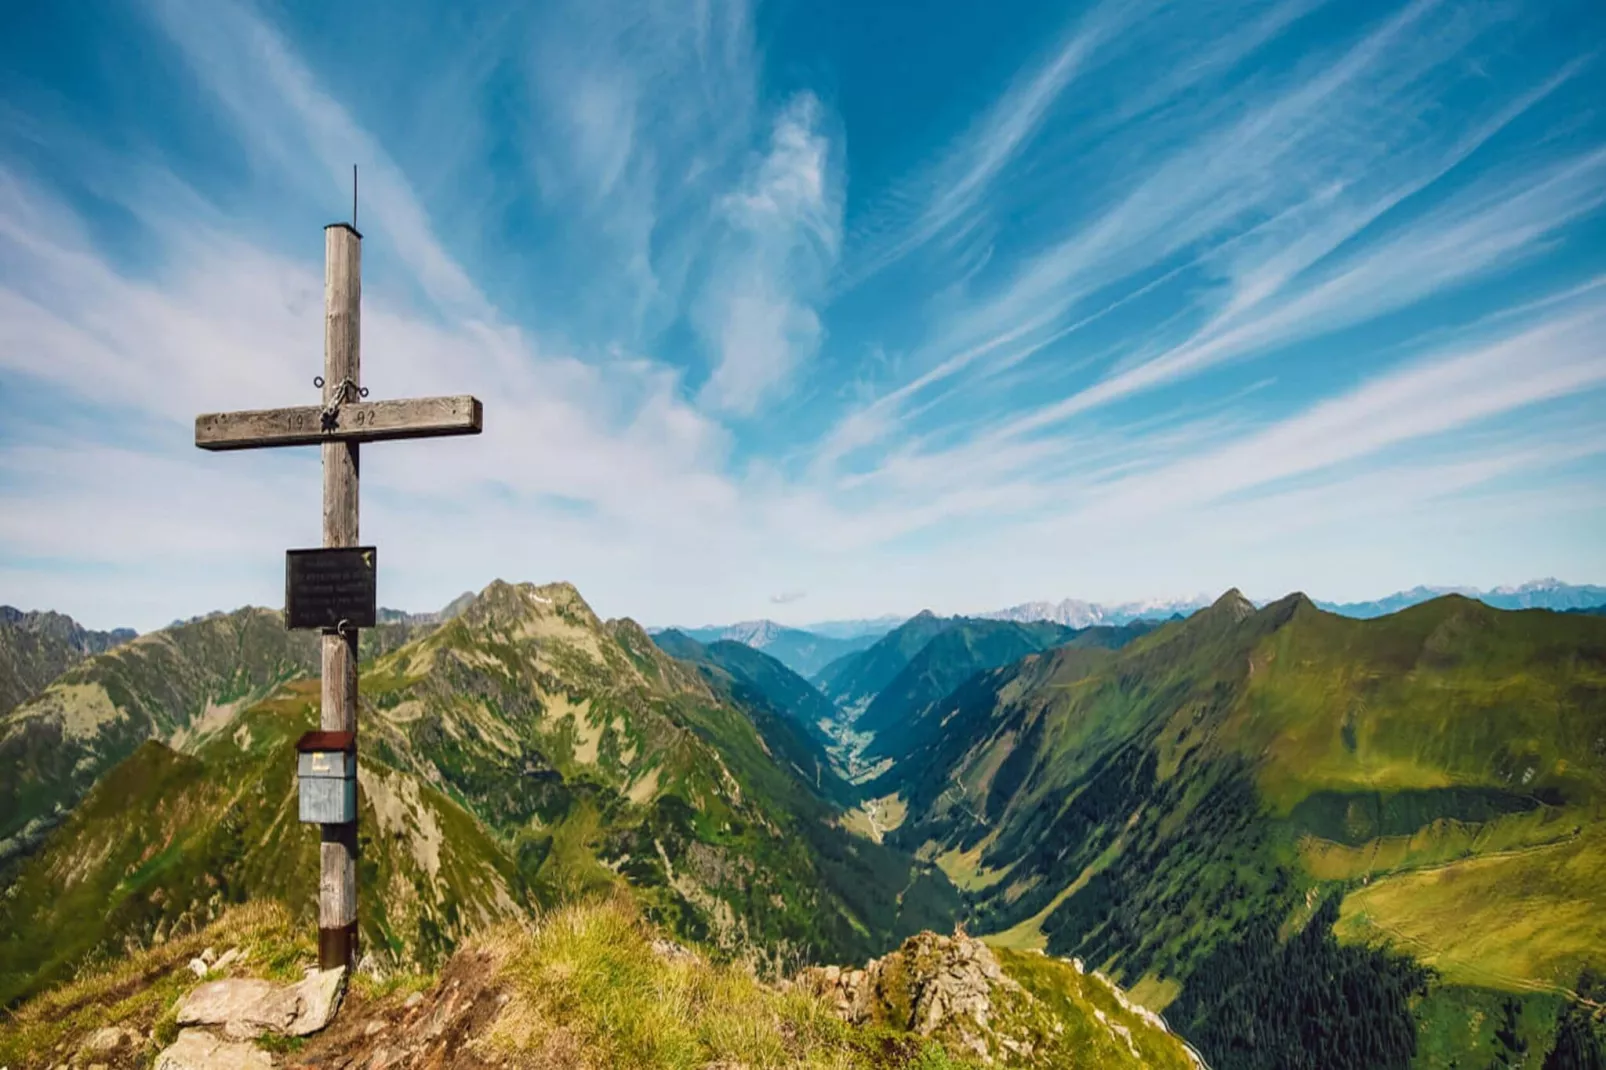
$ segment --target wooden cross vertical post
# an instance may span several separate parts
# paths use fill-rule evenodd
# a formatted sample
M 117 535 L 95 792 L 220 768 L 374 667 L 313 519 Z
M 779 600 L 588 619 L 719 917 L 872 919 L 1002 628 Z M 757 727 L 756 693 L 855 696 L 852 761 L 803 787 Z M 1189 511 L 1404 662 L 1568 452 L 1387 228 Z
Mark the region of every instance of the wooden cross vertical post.
M 324 411 L 360 397 L 361 238 L 353 226 L 333 225 L 326 227 L 325 332 L 323 388 Z M 319 900 L 319 956 L 321 968 L 355 964 L 357 944 L 357 821 L 321 825 Z M 359 442 L 352 440 L 322 442 L 322 540 L 324 548 L 355 547 L 359 540 Z M 355 734 L 358 697 L 358 634 L 356 628 L 339 628 L 322 634 L 320 727 L 323 731 Z
M 483 424 L 480 401 L 467 395 L 365 403 L 360 381 L 361 234 L 345 223 L 326 226 L 325 343 L 322 405 L 200 415 L 195 424 L 195 445 L 207 450 L 229 450 L 317 444 L 322 450 L 323 484 L 322 543 L 329 550 L 359 545 L 359 446 L 363 441 L 478 434 Z M 358 925 L 357 892 L 358 827 L 353 807 L 350 820 L 320 825 L 319 950 L 320 968 L 350 967 L 356 962 Z M 320 738 L 336 740 L 355 756 L 358 701 L 358 630 L 345 620 L 325 622 L 322 639 Z

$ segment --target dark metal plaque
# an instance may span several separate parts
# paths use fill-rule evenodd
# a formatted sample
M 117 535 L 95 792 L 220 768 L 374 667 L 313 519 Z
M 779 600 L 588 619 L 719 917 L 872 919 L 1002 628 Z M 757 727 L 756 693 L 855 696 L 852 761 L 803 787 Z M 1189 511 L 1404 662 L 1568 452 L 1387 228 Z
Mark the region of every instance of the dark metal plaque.
M 376 590 L 377 550 L 373 547 L 289 550 L 286 559 L 286 622 L 289 629 L 374 628 L 376 623 Z

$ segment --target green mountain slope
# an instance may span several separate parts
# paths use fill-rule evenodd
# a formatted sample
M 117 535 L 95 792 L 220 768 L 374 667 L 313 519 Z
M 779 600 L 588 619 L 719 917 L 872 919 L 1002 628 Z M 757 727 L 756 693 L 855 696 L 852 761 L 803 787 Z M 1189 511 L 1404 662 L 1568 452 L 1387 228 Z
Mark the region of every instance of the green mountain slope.
M 736 641 L 722 640 L 704 645 L 673 629 L 653 636 L 654 643 L 673 657 L 696 665 L 711 685 L 730 702 L 746 710 L 775 757 L 812 784 L 817 794 L 842 807 L 852 807 L 857 801 L 857 793 L 835 773 L 827 747 L 831 740 L 825 729 L 836 716 L 836 708 L 807 681 L 770 656 Z
M 371 903 L 418 903 L 407 917 L 364 916 L 375 943 L 411 960 L 450 946 L 471 921 L 534 903 L 553 904 L 627 885 L 653 917 L 683 935 L 734 951 L 753 948 L 794 959 L 873 954 L 919 928 L 948 926 L 958 909 L 958 896 L 939 869 L 840 828 L 845 786 L 819 769 L 818 748 L 786 717 L 761 704 L 744 705 L 689 666 L 668 657 L 631 621 L 600 622 L 572 587 L 493 584 L 455 618 L 394 649 L 372 646 L 360 682 L 364 833 L 400 852 L 402 829 L 412 829 L 413 861 L 363 872 Z M 186 730 L 146 713 L 184 707 L 126 695 L 97 726 L 137 723 L 147 736 L 178 742 L 183 752 L 141 741 L 17 874 L 0 927 L 0 966 L 11 994 L 27 991 L 90 954 L 193 917 L 199 908 L 262 895 L 309 903 L 314 838 L 295 822 L 290 740 L 316 721 L 316 684 L 306 678 L 279 685 L 268 700 L 237 699 L 229 720 L 193 718 Z M 195 624 L 247 644 L 246 685 L 300 670 L 277 660 L 287 635 L 272 614 L 241 614 Z M 448 827 L 459 829 L 463 864 L 450 862 L 438 837 Z M 133 734 L 83 734 L 88 754 Z M 96 671 L 115 686 L 131 669 L 118 658 Z M 478 893 L 470 889 L 476 869 L 498 880 Z M 431 881 L 428 895 L 416 889 L 421 866 Z M 65 798 L 70 787 L 35 779 Z M 114 906 L 94 918 L 90 900 Z M 203 678 L 192 694 L 219 685 Z M 180 644 L 156 639 L 163 653 Z
M 1373 993 L 1412 991 L 1411 978 L 1367 948 L 1389 941 L 1439 971 L 1437 1007 L 1447 991 L 1561 991 L 1586 967 L 1606 963 L 1606 821 L 1606 621 L 1539 611 L 1504 612 L 1451 596 L 1373 621 L 1337 618 L 1296 595 L 1258 610 L 1232 591 L 1208 610 L 1162 628 L 1119 651 L 1056 650 L 969 681 L 933 714 L 943 728 L 876 785 L 898 790 L 908 814 L 890 841 L 937 858 L 973 898 L 978 923 L 1004 944 L 1038 946 L 1103 964 L 1157 1003 L 1183 991 L 1181 1028 L 1200 1033 L 1200 986 L 1226 986 L 1230 969 L 1266 977 L 1291 968 L 1262 934 L 1306 928 L 1319 903 L 1306 961 Z M 1397 1030 L 1404 997 L 1361 1022 L 1327 1021 L 1335 1036 Z M 1205 1050 L 1216 1066 L 1259 1066 L 1247 1057 Z M 1247 1030 L 1275 1028 L 1255 1018 L 1238 1023 Z M 1395 1046 L 1378 1065 L 1403 1065 Z
M 246 609 L 153 632 L 77 664 L 44 690 L 0 719 L 0 862 L 23 851 L 76 803 L 102 774 L 150 738 L 177 742 L 224 728 L 241 710 L 292 678 L 318 668 L 317 638 L 311 634 L 286 632 L 279 614 L 259 609 Z
M 103 652 L 136 637 L 130 629 L 102 632 L 85 629 L 67 615 L 53 612 L 26 612 L 0 604 L 0 717 L 40 691 L 70 667 L 86 657 Z
M 821 692 L 843 709 L 854 715 L 863 710 L 875 696 L 897 677 L 922 648 L 940 633 L 952 627 L 957 619 L 940 618 L 929 611 L 923 611 L 863 650 L 839 658 L 823 668 L 814 679 Z
M 148 740 L 103 778 L 24 866 L 0 903 L 0 1007 L 73 974 L 86 962 L 118 957 L 127 950 L 195 930 L 235 904 L 273 898 L 288 905 L 298 925 L 317 925 L 318 829 L 299 823 L 292 745 L 296 737 L 316 724 L 317 684 L 304 680 L 240 714 L 229 732 L 213 735 L 187 755 Z M 435 963 L 467 932 L 526 912 L 531 901 L 512 858 L 459 806 L 417 778 L 364 756 L 359 778 L 363 946 L 384 960 Z
M 230 727 L 235 717 L 287 681 L 319 670 L 319 638 L 314 633 L 286 631 L 279 612 L 250 607 L 230 613 L 212 614 L 133 639 L 76 663 L 38 694 L 0 718 L 0 888 L 15 860 L 39 843 L 45 831 L 60 821 L 101 775 L 148 740 L 162 740 L 183 751 Z M 362 634 L 362 652 L 367 658 L 394 648 L 434 628 L 434 624 L 386 624 Z
M 854 723 L 854 731 L 874 736 L 865 754 L 872 762 L 906 753 L 938 726 L 922 723 L 924 715 L 971 676 L 1013 663 L 1033 653 L 1064 644 L 1090 649 L 1115 649 L 1155 627 L 1144 620 L 1119 627 L 1096 627 L 1078 630 L 1048 622 L 1023 623 L 989 620 L 963 620 L 932 638 L 879 693 Z
M 671 630 L 653 636 L 654 643 L 673 657 L 717 670 L 821 741 L 827 739 L 821 726 L 836 717 L 835 706 L 809 682 L 772 655 L 732 640 L 701 643 L 680 632 Z
M 838 808 L 813 787 L 817 774 L 771 743 L 784 735 L 760 730 L 765 710 L 742 710 L 697 672 L 663 653 L 635 623 L 599 621 L 572 587 L 495 584 L 458 616 L 418 641 L 378 659 L 363 678 L 364 702 L 374 711 L 365 728 L 369 752 L 444 789 L 510 844 L 540 898 L 554 900 L 628 881 L 658 920 L 695 937 L 731 947 L 745 942 L 804 955 L 868 953 L 917 928 L 947 923 L 958 902 L 942 873 L 887 848 L 865 843 L 836 826 Z

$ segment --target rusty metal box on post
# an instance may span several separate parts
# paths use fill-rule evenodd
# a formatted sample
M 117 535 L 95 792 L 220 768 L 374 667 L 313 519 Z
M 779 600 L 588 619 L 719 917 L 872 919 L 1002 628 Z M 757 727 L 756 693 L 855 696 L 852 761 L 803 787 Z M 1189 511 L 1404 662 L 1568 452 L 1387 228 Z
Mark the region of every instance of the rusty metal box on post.
M 345 824 L 357 821 L 357 794 L 355 733 L 315 731 L 304 734 L 297 742 L 300 815 L 301 822 L 321 824 Z

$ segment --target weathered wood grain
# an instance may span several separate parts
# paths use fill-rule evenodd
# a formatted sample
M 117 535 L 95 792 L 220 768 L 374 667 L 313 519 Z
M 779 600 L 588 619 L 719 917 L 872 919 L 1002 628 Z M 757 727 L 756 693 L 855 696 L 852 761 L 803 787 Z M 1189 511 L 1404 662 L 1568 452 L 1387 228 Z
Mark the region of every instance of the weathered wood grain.
M 479 434 L 482 429 L 482 404 L 470 395 L 453 396 L 343 403 L 339 408 L 333 428 L 323 429 L 321 407 L 314 406 L 204 414 L 195 420 L 195 445 L 213 451 L 363 442 Z
M 361 238 L 353 228 L 336 224 L 326 228 L 326 265 L 324 406 L 339 404 L 338 419 L 345 421 L 348 401 L 356 410 L 360 375 L 360 290 Z M 323 440 L 323 542 L 325 547 L 356 546 L 359 540 L 359 440 Z M 319 929 L 345 933 L 357 919 L 356 823 L 347 826 L 324 825 L 321 836 L 319 902 Z M 340 633 L 323 635 L 320 728 L 326 731 L 355 733 L 358 702 L 358 632 L 353 628 Z M 320 938 L 320 966 L 324 969 L 355 966 L 349 940 Z M 367 426 L 364 412 L 350 412 L 355 426 Z

